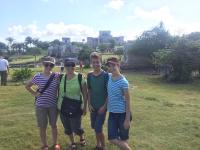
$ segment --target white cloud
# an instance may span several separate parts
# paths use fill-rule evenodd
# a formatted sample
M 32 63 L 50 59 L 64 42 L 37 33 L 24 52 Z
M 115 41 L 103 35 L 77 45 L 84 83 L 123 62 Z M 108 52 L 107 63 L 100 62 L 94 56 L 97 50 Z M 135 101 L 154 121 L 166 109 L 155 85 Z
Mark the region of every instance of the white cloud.
M 58 23 L 50 23 L 46 25 L 44 29 L 39 29 L 37 25 L 36 24 L 32 24 L 24 26 L 20 25 L 15 25 L 8 28 L 9 34 L 9 36 L 11 36 L 18 40 L 18 39 L 22 41 L 26 36 L 30 36 L 36 38 L 40 38 L 44 40 L 48 40 L 59 39 L 63 37 L 69 37 L 73 40 L 71 41 L 80 41 L 84 38 L 85 38 L 89 36 L 97 36 L 97 32 L 92 28 L 84 25 L 78 24 L 66 24 L 62 22 Z
M 119 32 L 112 32 L 112 35 L 115 36 L 124 36 L 124 40 L 127 41 L 128 40 L 132 40 L 137 38 L 137 36 L 141 35 L 143 31 L 141 30 L 142 31 L 136 30 L 138 31 L 130 30 L 123 30 Z
M 115 10 L 120 10 L 124 5 L 124 0 L 109 0 L 108 4 L 105 5 L 105 6 Z
M 126 17 L 129 19 L 139 19 L 146 20 L 159 21 L 172 22 L 173 20 L 173 18 L 171 14 L 170 10 L 168 6 L 163 6 L 165 7 L 161 7 L 161 8 L 149 11 L 147 11 L 139 7 L 135 7 L 137 8 L 134 10 L 134 14 L 131 16 Z
M 187 34 L 196 31 L 200 31 L 200 22 L 196 22 L 190 23 L 192 22 L 183 23 L 181 22 L 177 19 L 175 19 L 171 12 L 169 7 L 167 6 L 163 6 L 163 7 L 156 9 L 148 11 L 149 10 L 145 10 L 139 7 L 135 7 L 137 8 L 135 9 L 133 15 L 127 17 L 128 20 L 139 20 L 144 22 L 142 23 L 146 23 L 151 22 L 155 23 L 155 25 L 161 21 L 163 21 L 165 25 L 165 26 L 169 32 L 173 35 L 178 35 Z

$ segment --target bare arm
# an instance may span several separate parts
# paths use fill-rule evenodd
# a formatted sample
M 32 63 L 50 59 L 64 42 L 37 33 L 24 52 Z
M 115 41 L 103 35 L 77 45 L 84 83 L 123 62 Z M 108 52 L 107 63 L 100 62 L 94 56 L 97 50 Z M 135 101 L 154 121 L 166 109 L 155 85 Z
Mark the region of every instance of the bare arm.
M 82 92 L 83 96 L 84 108 L 83 108 L 86 114 L 87 106 L 87 97 L 88 99 L 87 88 L 86 83 L 83 83 L 82 86 Z
M 40 95 L 40 93 L 36 91 L 35 91 L 31 88 L 34 84 L 30 81 L 28 81 L 25 86 L 25 87 L 27 90 L 28 91 L 34 96 L 36 97 Z
M 130 127 L 130 98 L 129 89 L 125 89 L 124 92 L 125 99 L 126 103 L 126 116 L 124 126 L 126 129 Z

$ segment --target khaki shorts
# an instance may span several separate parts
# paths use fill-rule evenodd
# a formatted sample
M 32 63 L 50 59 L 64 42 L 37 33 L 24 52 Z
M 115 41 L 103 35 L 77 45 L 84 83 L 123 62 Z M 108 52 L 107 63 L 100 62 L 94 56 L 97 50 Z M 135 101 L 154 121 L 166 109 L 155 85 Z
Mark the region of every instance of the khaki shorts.
M 58 111 L 56 107 L 50 107 L 46 108 L 44 107 L 36 106 L 36 115 L 38 127 L 43 128 L 47 128 L 48 122 L 49 120 L 49 124 L 52 126 L 50 127 L 56 127 L 57 118 L 58 114 Z

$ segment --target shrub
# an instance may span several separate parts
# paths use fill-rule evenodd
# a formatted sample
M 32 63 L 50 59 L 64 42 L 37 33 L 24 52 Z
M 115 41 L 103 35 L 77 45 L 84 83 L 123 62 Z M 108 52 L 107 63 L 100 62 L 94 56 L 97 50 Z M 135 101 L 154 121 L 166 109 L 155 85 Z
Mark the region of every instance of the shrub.
M 12 79 L 14 82 L 19 81 L 23 81 L 29 79 L 32 75 L 33 71 L 31 69 L 27 68 L 22 68 L 19 70 L 15 70 L 12 76 Z

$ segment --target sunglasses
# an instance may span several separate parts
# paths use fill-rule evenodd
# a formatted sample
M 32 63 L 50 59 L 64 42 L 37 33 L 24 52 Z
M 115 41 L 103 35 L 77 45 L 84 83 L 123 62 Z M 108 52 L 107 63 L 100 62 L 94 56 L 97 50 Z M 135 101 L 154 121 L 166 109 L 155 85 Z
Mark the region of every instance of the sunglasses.
M 49 63 L 45 63 L 44 65 L 46 68 L 49 67 L 53 68 L 54 66 L 54 64 Z
M 75 63 L 73 62 L 69 62 L 65 64 L 65 67 L 75 67 Z

